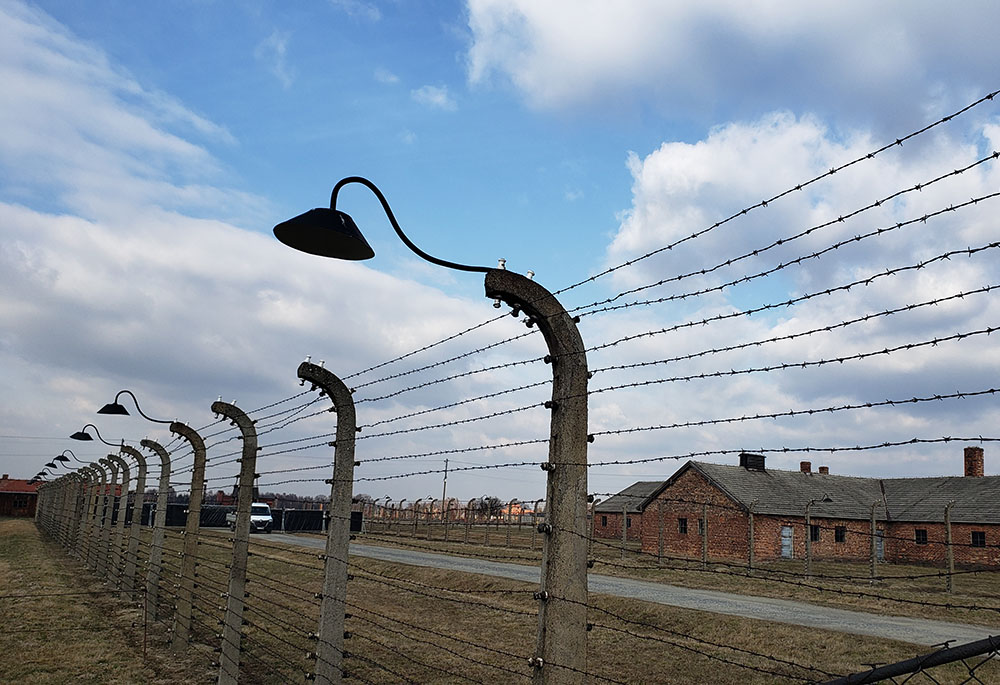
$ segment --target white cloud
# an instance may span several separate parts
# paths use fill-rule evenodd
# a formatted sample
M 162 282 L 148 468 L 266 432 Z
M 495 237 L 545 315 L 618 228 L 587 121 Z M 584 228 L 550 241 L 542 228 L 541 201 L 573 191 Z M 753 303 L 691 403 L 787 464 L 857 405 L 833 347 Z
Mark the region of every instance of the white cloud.
M 380 10 L 374 3 L 366 2 L 362 0 L 329 0 L 330 4 L 352 17 L 357 18 L 365 19 L 369 21 L 376 22 L 380 20 L 382 15 Z
M 287 63 L 287 52 L 290 33 L 277 30 L 274 30 L 271 34 L 259 43 L 254 51 L 254 57 L 265 65 L 268 69 L 281 83 L 284 88 L 290 88 L 294 81 L 294 75 Z
M 964 5 L 962 12 L 931 2 L 772 2 L 763 4 L 724 0 L 689 3 L 667 3 L 656 0 L 610 3 L 599 0 L 563 0 L 541 3 L 530 0 L 468 0 L 469 27 L 473 36 L 467 58 L 469 78 L 472 83 L 509 82 L 533 105 L 540 108 L 617 107 L 634 100 L 657 105 L 672 116 L 728 111 L 760 113 L 776 106 L 869 113 L 875 109 L 891 114 L 900 101 L 965 99 L 971 90 L 992 89 L 998 64 L 989 29 L 1000 20 L 1000 6 L 984 1 Z
M 908 142 L 740 216 L 739 211 L 878 148 L 883 143 L 864 131 L 833 131 L 818 118 L 779 113 L 715 128 L 700 142 L 669 142 L 644 157 L 630 156 L 634 200 L 608 250 L 607 265 L 627 264 L 612 277 L 617 291 L 643 288 L 614 301 L 667 300 L 584 319 L 589 345 L 683 325 L 679 329 L 614 345 L 590 354 L 591 369 L 695 355 L 673 362 L 596 373 L 591 388 L 721 372 L 721 376 L 646 385 L 593 395 L 593 417 L 611 416 L 607 430 L 622 420 L 613 410 L 627 407 L 627 424 L 639 426 L 754 415 L 987 389 L 1000 366 L 1000 356 L 986 334 L 861 359 L 801 368 L 797 364 L 852 356 L 982 330 L 996 324 L 1000 309 L 994 295 L 982 293 L 906 310 L 915 305 L 1000 283 L 995 250 L 943 260 L 842 291 L 837 287 L 948 253 L 997 241 L 994 199 L 919 222 L 923 215 L 994 193 L 1000 178 L 1000 163 L 993 160 L 955 176 L 950 173 L 988 155 L 997 145 L 995 127 L 974 116 Z M 994 401 L 980 399 L 917 404 L 763 421 L 745 421 L 598 439 L 592 453 L 684 454 L 688 451 L 875 444 L 918 437 L 993 435 L 998 417 Z M 889 475 L 961 473 L 960 448 L 947 444 L 898 449 L 891 452 L 819 455 L 839 473 Z M 737 219 L 646 259 L 634 260 L 736 214 Z M 819 294 L 795 305 L 732 318 L 728 315 L 814 293 Z M 883 235 L 852 242 L 797 264 L 793 261 L 881 228 Z M 852 217 L 848 214 L 901 190 L 910 191 Z M 793 468 L 799 454 L 773 455 L 774 465 Z M 791 365 L 771 372 L 731 375 L 732 370 Z M 792 241 L 788 237 L 832 220 L 831 224 Z M 838 325 L 870 314 L 872 319 L 847 326 Z M 754 277 L 782 264 L 791 265 L 761 278 Z
M 416 102 L 429 107 L 450 111 L 457 109 L 457 104 L 448 92 L 447 86 L 436 86 L 426 85 L 411 91 L 411 96 Z
M 386 85 L 391 85 L 399 83 L 399 77 L 395 74 L 387 69 L 380 67 L 375 70 L 374 75 L 375 80 Z

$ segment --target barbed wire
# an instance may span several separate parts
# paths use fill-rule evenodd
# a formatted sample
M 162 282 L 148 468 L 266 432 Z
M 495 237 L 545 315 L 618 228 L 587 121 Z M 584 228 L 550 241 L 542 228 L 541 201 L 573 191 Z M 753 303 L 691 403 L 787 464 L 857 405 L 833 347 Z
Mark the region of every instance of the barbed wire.
M 777 247 L 785 245 L 822 229 L 838 224 L 908 193 L 917 192 L 943 180 L 963 173 L 978 166 L 1000 158 L 1000 152 L 994 152 L 968 165 L 914 186 L 894 192 L 861 208 L 854 210 L 790 236 L 778 239 L 763 247 L 754 249 L 737 257 L 728 259 L 713 266 L 683 273 L 623 291 L 609 298 L 573 308 L 570 313 L 579 312 L 615 302 L 620 298 L 669 283 L 682 281 L 695 276 L 704 276 L 749 258 L 756 257 Z M 760 278 L 811 259 L 816 259 L 827 253 L 848 245 L 855 244 L 872 237 L 877 237 L 889 232 L 920 223 L 925 223 L 929 219 L 997 197 L 998 193 L 991 193 L 901 222 L 836 242 L 822 249 L 779 264 L 770 269 L 716 286 L 675 297 L 681 299 L 719 291 L 728 287 Z
M 697 238 L 759 208 L 763 208 L 782 198 L 816 183 L 854 165 L 873 159 L 884 152 L 947 122 L 985 102 L 991 101 L 1000 91 L 996 89 L 959 110 L 906 135 L 898 138 L 864 155 L 846 163 L 833 167 L 828 171 L 809 180 L 795 185 L 767 199 L 746 207 L 724 219 L 684 237 L 617 265 L 604 270 L 587 278 L 555 291 L 553 295 L 558 295 L 603 277 Z

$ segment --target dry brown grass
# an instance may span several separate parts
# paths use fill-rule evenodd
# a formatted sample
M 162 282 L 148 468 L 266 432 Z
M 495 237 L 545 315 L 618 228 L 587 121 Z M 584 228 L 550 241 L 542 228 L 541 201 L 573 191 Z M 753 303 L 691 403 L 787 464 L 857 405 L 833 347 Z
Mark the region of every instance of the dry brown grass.
M 42 536 L 31 520 L 3 518 L 0 523 L 0 609 L 0 683 L 202 683 L 214 682 L 214 673 L 209 666 L 209 658 L 186 658 L 172 654 L 165 648 L 162 625 L 150 625 L 145 657 L 143 653 L 143 616 L 141 610 L 128 604 L 98 582 L 54 542 Z
M 525 682 L 531 678 L 527 658 L 533 653 L 537 620 L 533 585 L 472 574 L 387 563 L 353 556 L 348 594 L 348 669 L 358 682 L 387 683 Z M 894 662 L 928 650 L 901 643 L 674 608 L 592 594 L 589 620 L 595 625 L 588 639 L 588 682 L 756 684 L 811 681 L 863 669 L 866 662 Z M 315 670 L 315 640 L 309 637 L 318 624 L 322 563 L 316 552 L 283 545 L 266 536 L 252 536 L 241 683 L 304 683 L 304 673 Z M 147 678 L 133 679 L 153 668 L 136 656 L 135 633 L 104 625 L 98 618 L 122 611 L 120 602 L 104 595 L 104 614 L 87 614 L 91 626 L 102 626 L 87 638 L 94 643 L 68 646 L 71 653 L 101 651 L 112 664 L 90 664 L 45 680 L 58 666 L 58 658 L 29 666 L 44 677 L 26 682 L 66 682 L 95 673 L 114 675 L 90 682 L 156 682 Z M 227 532 L 203 531 L 199 551 L 196 641 L 218 647 L 217 622 L 222 616 L 220 593 L 226 589 L 230 545 Z M 47 573 L 47 588 L 80 582 L 53 543 L 38 543 L 36 532 L 33 544 L 0 544 L 0 582 L 38 582 Z M 32 608 L 33 625 L 70 620 L 75 604 L 58 597 Z M 538 554 L 527 550 L 507 550 L 491 545 L 465 548 L 465 552 L 523 561 Z M 960 682 L 965 672 L 960 664 L 933 670 L 938 682 Z M 982 682 L 1000 682 L 1000 669 L 992 663 L 976 671 Z M 34 572 L 33 565 L 68 566 L 69 573 Z M 174 530 L 167 537 L 168 552 L 179 549 L 181 536 Z M 63 635 L 46 634 L 37 646 L 60 644 Z M 179 671 L 170 682 L 196 682 L 204 667 L 188 679 Z M 402 540 L 407 544 L 440 548 L 440 543 Z M 162 598 L 165 608 L 171 604 L 168 581 Z M 176 554 L 167 554 L 169 568 L 178 569 Z M 8 663 L 2 663 L 0 681 L 8 681 Z M 12 568 L 22 569 L 15 580 Z

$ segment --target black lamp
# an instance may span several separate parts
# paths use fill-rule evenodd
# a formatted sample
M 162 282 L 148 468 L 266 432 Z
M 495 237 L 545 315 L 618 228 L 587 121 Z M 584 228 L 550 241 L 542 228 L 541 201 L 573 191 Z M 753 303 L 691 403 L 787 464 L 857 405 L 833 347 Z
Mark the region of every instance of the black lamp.
M 118 392 L 113 402 L 105 405 L 97 411 L 98 414 L 109 415 L 122 415 L 126 416 L 130 415 L 128 411 L 118 400 L 124 393 L 130 396 L 139 414 L 144 418 L 150 421 L 158 423 L 167 424 L 172 422 L 168 420 L 161 420 L 155 419 L 145 414 L 140 407 L 136 397 L 132 391 L 126 389 Z
M 76 432 L 69 436 L 72 439 L 82 441 L 92 441 L 93 437 L 85 431 L 88 427 L 93 428 L 99 440 L 106 445 L 113 447 L 117 447 L 121 446 L 104 440 L 96 426 L 92 424 L 87 424 L 81 430 Z
M 374 257 L 374 252 L 351 217 L 347 214 L 336 209 L 337 196 L 341 188 L 350 183 L 358 183 L 367 187 L 376 195 L 396 233 L 408 248 L 423 259 L 438 265 L 464 271 L 486 273 L 491 270 L 486 267 L 464 265 L 436 258 L 419 249 L 402 231 L 386 199 L 374 183 L 362 177 L 347 177 L 338 182 L 334 187 L 331 194 L 330 208 L 316 208 L 277 225 L 273 229 L 276 238 L 283 243 L 299 251 L 319 256 L 348 260 L 365 260 Z

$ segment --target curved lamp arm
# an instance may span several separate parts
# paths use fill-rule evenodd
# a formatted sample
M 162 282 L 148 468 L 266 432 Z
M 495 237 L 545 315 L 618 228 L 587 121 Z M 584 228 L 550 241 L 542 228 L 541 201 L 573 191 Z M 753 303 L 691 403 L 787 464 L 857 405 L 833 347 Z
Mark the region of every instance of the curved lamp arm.
M 89 441 L 93 439 L 86 431 L 87 428 L 93 428 L 100 441 L 105 444 L 112 447 L 119 447 L 119 445 L 109 442 L 102 437 L 97 427 L 92 424 L 87 424 L 79 431 L 71 435 L 70 438 L 72 439 L 84 441 Z M 120 444 L 124 444 L 124 439 L 122 439 Z
M 464 271 L 486 273 L 491 268 L 459 264 L 431 256 L 419 248 L 405 235 L 398 223 L 385 197 L 376 185 L 368 179 L 357 176 L 352 176 L 340 180 L 334 187 L 331 193 L 330 209 L 336 209 L 337 196 L 341 188 L 351 183 L 357 183 L 369 188 L 380 202 L 394 230 L 399 237 L 410 250 L 427 261 L 445 267 Z
M 145 414 L 141 409 L 134 393 L 126 388 L 117 393 L 113 402 L 105 405 L 96 413 L 108 415 L 130 415 L 125 407 L 117 401 L 124 393 L 130 396 L 136 409 L 141 416 L 149 421 L 162 424 L 169 424 L 173 421 L 155 419 Z

